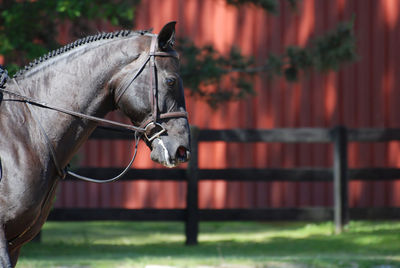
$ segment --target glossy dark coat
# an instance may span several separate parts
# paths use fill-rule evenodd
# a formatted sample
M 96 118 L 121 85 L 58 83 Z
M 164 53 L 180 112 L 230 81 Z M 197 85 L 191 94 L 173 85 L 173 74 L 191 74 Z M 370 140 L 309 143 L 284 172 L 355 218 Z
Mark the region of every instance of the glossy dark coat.
M 39 125 L 41 124 L 55 149 L 57 160 L 62 168 L 66 166 L 78 149 L 96 127 L 95 123 L 57 112 L 15 101 L 9 101 L 16 98 L 4 93 L 0 108 L 0 154 L 3 176 L 0 182 L 0 267 L 15 267 L 21 246 L 32 239 L 40 230 L 47 217 L 50 210 L 59 178 L 48 146 Z M 149 85 L 151 69 L 147 66 L 122 97 L 117 106 L 114 100 L 114 94 L 125 81 L 141 66 L 148 53 L 153 34 L 144 32 L 125 32 L 89 37 L 67 46 L 22 73 L 15 78 L 19 86 L 9 78 L 5 89 L 60 107 L 90 115 L 103 117 L 109 112 L 118 108 L 130 118 L 134 125 L 139 125 L 147 120 L 151 113 L 150 92 Z M 170 167 L 188 160 L 189 154 L 189 126 L 186 118 L 172 118 L 161 122 L 168 132 L 148 144 L 152 150 L 151 159 Z M 170 57 L 156 57 L 158 84 L 158 107 L 160 112 L 181 111 L 185 110 L 183 91 L 178 72 L 179 64 L 177 59 Z M 172 50 L 175 22 L 166 24 L 158 36 L 158 50 L 164 49 Z M 187 154 L 181 155 L 182 148 L 187 148 Z

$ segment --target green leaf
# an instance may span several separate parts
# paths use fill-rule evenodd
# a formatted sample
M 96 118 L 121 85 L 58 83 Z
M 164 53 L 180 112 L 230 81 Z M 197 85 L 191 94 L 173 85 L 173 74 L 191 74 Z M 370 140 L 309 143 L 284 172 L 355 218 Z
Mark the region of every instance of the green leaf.
M 353 21 L 342 23 L 335 29 L 311 42 L 308 47 L 289 46 L 282 55 L 269 55 L 266 63 L 256 63 L 256 59 L 243 54 L 238 47 L 233 46 L 227 54 L 222 54 L 211 45 L 197 46 L 187 39 L 180 39 L 178 43 L 181 56 L 181 74 L 185 86 L 191 95 L 202 99 L 215 108 L 227 102 L 247 98 L 255 93 L 253 86 L 253 79 L 255 75 L 282 76 L 289 81 L 296 81 L 300 73 L 308 70 L 315 69 L 322 71 L 331 70 L 337 70 L 342 64 L 353 61 L 357 58 L 355 40 L 353 29 L 354 17 Z M 128 28 L 132 27 L 134 15 L 140 0 L 116 0 L 111 2 L 103 0 L 57 0 L 15 1 L 0 1 L 0 54 L 4 55 L 6 64 L 11 74 L 20 66 L 27 64 L 30 60 L 39 56 L 46 52 L 62 45 L 57 42 L 58 29 L 59 25 L 67 20 L 72 23 L 75 37 L 82 37 L 82 32 L 87 34 L 98 31 L 90 27 L 93 21 L 107 21 L 115 25 Z M 239 6 L 249 4 L 275 14 L 279 11 L 282 1 L 276 0 L 225 0 L 229 4 Z M 285 0 L 295 9 L 299 0 Z

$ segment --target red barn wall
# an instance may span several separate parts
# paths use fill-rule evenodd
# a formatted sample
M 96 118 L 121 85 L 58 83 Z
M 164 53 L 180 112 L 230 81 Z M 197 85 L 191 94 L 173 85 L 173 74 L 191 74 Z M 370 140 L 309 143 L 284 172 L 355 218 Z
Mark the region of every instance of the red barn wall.
M 136 29 L 145 29 L 153 27 L 156 34 L 167 21 L 177 20 L 177 35 L 191 38 L 197 45 L 212 44 L 221 52 L 227 52 L 232 45 L 239 46 L 246 55 L 253 55 L 258 63 L 262 64 L 267 58 L 269 53 L 282 53 L 287 45 L 304 46 L 315 37 L 335 27 L 338 22 L 355 17 L 358 59 L 356 63 L 344 66 L 340 71 L 323 74 L 313 72 L 302 76 L 298 83 L 291 84 L 282 79 L 271 80 L 263 73 L 253 80 L 258 95 L 243 101 L 230 103 L 215 111 L 211 109 L 203 102 L 187 95 L 187 107 L 190 117 L 190 123 L 201 128 L 221 129 L 240 128 L 323 127 L 332 127 L 340 123 L 353 128 L 370 127 L 400 127 L 400 51 L 397 46 L 400 42 L 400 2 L 396 0 L 344 0 L 330 1 L 308 0 L 299 1 L 299 7 L 294 12 L 283 0 L 278 15 L 272 15 L 252 6 L 237 8 L 230 6 L 223 0 L 143 0 L 136 16 Z M 199 203 L 201 208 L 284 207 L 332 206 L 332 183 L 288 182 L 246 182 L 202 181 L 200 185 Z M 99 185 L 82 182 L 62 182 L 57 196 L 56 207 L 66 207 L 183 208 L 185 204 L 185 183 L 136 181 Z M 227 144 L 219 142 L 200 144 L 199 164 L 201 168 L 250 167 L 328 167 L 332 165 L 332 149 L 330 145 L 312 144 Z M 350 183 L 350 206 L 358 207 L 400 206 L 400 185 L 400 181 L 386 182 L 382 181 L 368 182 L 355 181 Z M 396 142 L 368 144 L 364 143 L 350 144 L 349 153 L 349 167 L 400 167 L 400 144 Z M 129 162 L 129 153 L 132 145 L 125 141 L 88 141 L 80 153 L 81 166 L 120 167 Z M 148 149 L 142 143 L 133 168 L 162 168 L 150 161 Z M 111 30 L 107 25 L 98 25 L 99 30 Z M 120 118 L 117 114 L 109 118 Z

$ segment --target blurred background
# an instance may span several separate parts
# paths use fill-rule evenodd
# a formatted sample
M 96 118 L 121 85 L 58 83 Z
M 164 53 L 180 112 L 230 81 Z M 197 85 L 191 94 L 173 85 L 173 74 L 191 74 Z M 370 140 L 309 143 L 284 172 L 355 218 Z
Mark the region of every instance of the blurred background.
M 60 183 L 53 210 L 36 241 L 23 247 L 18 267 L 160 267 L 155 263 L 172 267 L 400 267 L 400 193 L 400 69 L 398 45 L 400 41 L 400 0 L 64 0 L 0 0 L 0 63 L 14 76 L 20 69 L 29 68 L 43 55 L 78 39 L 91 35 L 123 29 L 160 31 L 167 22 L 176 20 L 176 48 L 181 58 L 181 75 L 184 85 L 189 122 L 203 133 L 198 149 L 198 173 L 195 160 L 170 171 L 150 160 L 150 150 L 140 142 L 138 155 L 128 175 L 119 181 L 104 185 L 83 182 L 68 178 Z M 101 130 L 106 139 L 93 138 L 87 141 L 71 163 L 72 170 L 99 178 L 109 178 L 129 163 L 133 145 L 129 140 L 109 138 L 116 133 Z M 308 141 L 320 136 L 321 143 L 300 143 L 203 141 L 211 136 L 209 130 L 232 130 L 224 132 L 236 136 L 276 136 L 283 139 L 294 137 Z M 349 139 L 348 146 L 341 146 L 343 169 L 338 168 L 344 187 L 337 187 L 334 198 L 333 172 L 335 147 L 332 142 L 331 130 L 340 125 L 344 126 Z M 128 123 L 129 119 L 114 111 L 106 118 Z
M 177 49 L 181 52 L 183 78 L 190 124 L 203 129 L 255 129 L 345 126 L 351 128 L 400 128 L 400 90 L 400 69 L 398 44 L 400 40 L 400 2 L 395 0 L 339 0 L 331 1 L 309 0 L 175 0 L 107 1 L 17 1 L 1 0 L 0 45 L 0 63 L 6 66 L 12 75 L 19 68 L 52 49 L 88 35 L 125 28 L 141 30 L 152 28 L 154 33 L 158 33 L 166 22 L 177 20 Z M 199 183 L 199 208 L 265 208 L 333 206 L 332 182 L 233 182 L 204 180 Z M 100 185 L 75 181 L 63 181 L 58 191 L 55 208 L 186 208 L 186 182 L 136 180 Z M 248 168 L 332 167 L 332 146 L 327 144 L 233 143 L 217 142 L 205 143 L 199 145 L 199 168 Z M 122 167 L 129 162 L 132 144 L 127 141 L 103 140 L 88 140 L 74 161 L 74 165 L 82 167 Z M 351 181 L 349 185 L 349 207 L 400 207 L 400 181 Z M 349 143 L 349 168 L 370 167 L 400 167 L 400 144 L 396 142 L 382 143 Z M 142 142 L 133 169 L 163 168 L 150 160 L 148 148 Z M 112 113 L 107 118 L 128 122 L 119 113 Z

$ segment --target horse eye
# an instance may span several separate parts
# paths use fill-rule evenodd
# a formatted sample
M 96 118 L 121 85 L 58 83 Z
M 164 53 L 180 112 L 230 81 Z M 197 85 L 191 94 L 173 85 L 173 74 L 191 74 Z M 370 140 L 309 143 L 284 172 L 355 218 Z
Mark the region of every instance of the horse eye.
M 166 82 L 169 87 L 175 86 L 174 85 L 176 81 L 176 79 L 174 78 L 168 78 L 167 77 Z

